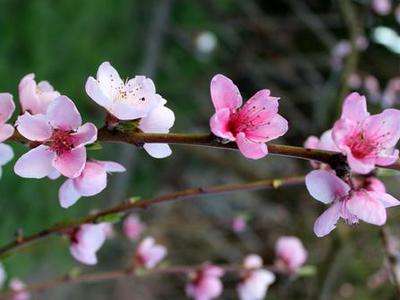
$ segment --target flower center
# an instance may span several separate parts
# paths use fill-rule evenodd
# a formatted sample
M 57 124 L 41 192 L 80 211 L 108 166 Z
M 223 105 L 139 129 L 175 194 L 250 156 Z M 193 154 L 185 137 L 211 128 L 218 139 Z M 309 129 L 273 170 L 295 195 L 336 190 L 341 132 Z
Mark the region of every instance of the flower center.
M 354 157 L 359 159 L 367 156 L 376 152 L 378 144 L 374 142 L 365 138 L 362 132 L 354 136 L 349 139 L 348 144 Z
M 53 132 L 51 139 L 50 137 L 50 149 L 54 152 L 59 156 L 67 152 L 71 151 L 74 147 L 74 141 L 73 136 L 72 136 L 70 131 L 66 131 L 57 129 Z

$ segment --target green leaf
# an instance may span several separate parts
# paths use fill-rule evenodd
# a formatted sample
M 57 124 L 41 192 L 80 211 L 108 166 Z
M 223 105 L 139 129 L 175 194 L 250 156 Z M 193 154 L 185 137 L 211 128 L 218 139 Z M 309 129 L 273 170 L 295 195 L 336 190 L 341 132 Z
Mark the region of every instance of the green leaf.
M 86 149 L 91 151 L 100 150 L 102 149 L 102 146 L 100 142 L 96 142 L 94 143 L 87 146 L 86 145 Z
M 129 197 L 129 202 L 132 203 L 139 202 L 137 201 L 141 200 L 141 197 L 139 196 L 134 196 L 130 198 Z
M 315 266 L 313 265 L 306 265 L 302 267 L 301 267 L 298 272 L 297 274 L 300 276 L 304 277 L 308 277 L 313 276 L 315 275 L 317 270 Z
M 98 218 L 96 221 L 96 223 L 100 223 L 104 222 L 109 223 L 117 223 L 122 220 L 123 214 L 124 213 L 112 213 L 114 214 L 109 214 Z

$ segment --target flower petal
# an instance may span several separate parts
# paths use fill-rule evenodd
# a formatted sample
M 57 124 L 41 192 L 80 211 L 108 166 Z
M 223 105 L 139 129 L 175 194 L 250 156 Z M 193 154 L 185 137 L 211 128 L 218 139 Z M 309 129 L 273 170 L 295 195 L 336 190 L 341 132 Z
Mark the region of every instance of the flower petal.
M 96 126 L 92 123 L 85 123 L 76 130 L 78 131 L 74 134 L 72 134 L 73 140 L 74 138 L 74 146 L 77 147 L 93 143 L 97 140 L 97 130 Z
M 143 147 L 149 155 L 155 158 L 159 158 L 159 159 L 167 157 L 171 155 L 172 154 L 172 150 L 170 148 L 168 144 L 158 143 L 145 143 L 143 146 Z
M 368 223 L 376 225 L 383 225 L 386 221 L 386 211 L 384 205 L 378 200 L 371 197 L 368 192 L 363 191 L 359 191 L 353 193 L 352 197 L 348 200 L 347 204 L 347 208 L 349 211 L 360 219 Z
M 132 120 L 144 117 L 146 116 L 149 110 L 148 108 L 144 109 L 141 108 L 135 105 L 128 103 L 119 102 L 115 102 L 109 109 L 110 113 L 120 120 Z
M 70 207 L 71 206 L 77 202 L 81 196 L 81 195 L 75 188 L 74 184 L 73 179 L 67 179 L 61 186 L 59 190 L 59 200 L 61 207 L 66 208 Z
M 348 119 L 358 122 L 362 121 L 369 116 L 369 114 L 367 110 L 367 105 L 365 96 L 361 96 L 361 95 L 355 92 L 353 92 L 346 97 L 343 104 L 341 118 Z
M 68 97 L 64 96 L 60 96 L 55 99 L 49 104 L 47 112 L 47 116 L 50 123 L 54 128 L 61 129 L 67 131 L 72 130 L 76 130 L 80 125 L 81 127 L 82 121 L 81 116 L 74 103 Z
M 242 98 L 238 89 L 236 85 L 230 79 L 225 76 L 221 74 L 217 74 L 212 78 L 210 86 L 211 97 L 216 111 L 222 109 L 227 108 L 231 110 L 238 108 L 242 105 Z
M 241 153 L 246 157 L 252 159 L 259 159 L 266 156 L 268 153 L 268 149 L 266 144 L 264 143 L 260 143 L 254 142 L 250 140 L 246 137 L 244 133 L 239 133 L 236 138 L 237 145 Z
M 113 99 L 121 86 L 125 86 L 119 74 L 113 66 L 108 62 L 103 62 L 99 67 L 97 73 L 97 80 L 99 84 L 99 86 L 104 95 L 110 99 Z
M 314 232 L 316 236 L 321 237 L 325 236 L 330 233 L 330 232 L 336 228 L 336 224 L 339 219 L 340 215 L 339 208 L 339 202 L 332 204 L 328 209 L 324 211 L 324 213 L 320 215 L 314 224 Z
M 386 109 L 381 114 L 373 115 L 366 119 L 363 125 L 363 131 L 366 138 L 380 143 L 383 147 L 388 148 L 394 147 L 397 143 L 400 137 L 400 110 L 394 109 Z
M 39 114 L 35 115 L 31 115 L 29 112 L 25 112 L 25 113 L 17 118 L 16 124 L 18 132 L 26 138 L 32 141 L 46 141 L 52 136 L 53 130 L 48 121 L 45 115 Z
M 75 148 L 68 152 L 64 153 L 60 156 L 56 156 L 53 161 L 53 166 L 63 175 L 67 177 L 72 178 L 78 177 L 81 173 L 85 165 L 86 159 L 86 150 L 84 146 L 80 146 L 82 147 Z
M 246 136 L 253 141 L 258 142 L 267 142 L 277 138 L 283 135 L 287 132 L 288 128 L 288 124 L 287 120 L 278 114 L 276 114 L 268 121 L 266 125 L 257 126 L 253 129 L 254 128 L 249 128 L 246 132 Z
M 4 144 L 0 143 L 0 166 L 2 166 L 9 162 L 14 156 L 13 150 L 11 146 Z
M 333 140 L 332 135 L 332 130 L 326 130 L 321 136 L 318 149 L 322 150 L 333 151 L 340 151 Z
M 12 95 L 8 93 L 0 93 L 0 124 L 4 124 L 12 115 L 15 109 L 15 104 L 14 104 Z
M 98 164 L 102 165 L 106 172 L 110 173 L 117 172 L 125 172 L 126 170 L 126 168 L 120 164 L 112 161 L 96 161 Z
M 232 134 L 229 127 L 229 122 L 231 115 L 231 113 L 229 109 L 225 108 L 219 110 L 211 117 L 210 122 L 210 127 L 213 134 L 219 137 L 233 141 L 235 140 L 235 138 Z
M 159 105 L 150 111 L 149 114 L 141 119 L 139 125 L 139 129 L 146 133 L 168 133 L 170 128 L 174 125 L 175 120 L 175 116 L 173 111 L 163 105 Z
M 400 150 L 391 148 L 392 149 L 387 149 L 378 154 L 378 155 L 375 160 L 375 163 L 378 165 L 382 166 L 386 166 L 390 165 L 394 163 L 398 160 L 399 156 L 399 151 Z
M 100 88 L 99 83 L 97 80 L 92 77 L 89 77 L 86 82 L 85 87 L 86 92 L 91 99 L 101 106 L 108 109 L 111 105 L 112 104 L 112 100 L 110 97 L 103 93 L 102 89 Z
M 331 172 L 323 170 L 316 170 L 309 173 L 305 178 L 306 186 L 311 196 L 317 200 L 327 204 L 335 200 L 348 194 L 351 188 L 342 180 Z
M 26 178 L 42 178 L 48 176 L 54 169 L 52 165 L 52 161 L 55 155 L 48 147 L 44 145 L 40 145 L 21 156 L 16 163 L 14 167 L 15 173 L 20 176 Z
M 354 134 L 357 131 L 361 131 L 361 129 L 359 125 L 355 122 L 349 119 L 338 119 L 340 120 L 336 121 L 333 127 L 332 132 L 332 138 L 334 142 L 340 151 L 346 151 L 348 147 L 346 143 L 349 136 Z
M 400 201 L 395 198 L 389 194 L 387 193 L 374 191 L 370 191 L 368 192 L 371 197 L 381 202 L 382 202 L 383 206 L 386 208 L 392 207 L 400 205 Z
M 83 170 L 80 176 L 74 179 L 74 185 L 79 194 L 86 197 L 95 195 L 99 193 L 106 188 L 107 182 L 107 175 L 104 167 L 96 162 L 86 162 L 85 168 Z
M 1 126 L 0 127 L 0 143 L 6 140 L 12 136 L 14 132 L 15 131 L 13 126 L 9 124 L 5 124 Z
M 347 160 L 350 167 L 352 171 L 361 174 L 367 174 L 371 172 L 375 167 L 375 159 L 373 158 L 369 158 L 359 159 L 355 158 L 351 152 L 350 150 L 347 154 Z

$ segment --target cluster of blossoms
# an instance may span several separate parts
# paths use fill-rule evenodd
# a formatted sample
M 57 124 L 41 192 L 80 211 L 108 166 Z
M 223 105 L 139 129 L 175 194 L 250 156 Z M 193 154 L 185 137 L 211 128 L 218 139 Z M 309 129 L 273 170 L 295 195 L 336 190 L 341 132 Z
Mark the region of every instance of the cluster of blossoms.
M 275 274 L 263 266 L 263 260 L 259 255 L 253 254 L 246 256 L 241 267 L 240 274 L 240 280 L 237 286 L 237 292 L 240 300 L 261 300 L 265 297 L 270 285 L 274 283 L 276 278 Z M 189 281 L 186 287 L 186 294 L 191 298 L 198 300 L 211 300 L 219 297 L 223 291 L 223 285 L 221 279 L 225 272 L 223 268 L 212 264 L 206 263 L 197 271 L 189 275 Z M 276 257 L 274 266 L 278 273 L 291 276 L 296 275 L 305 262 L 307 257 L 307 252 L 298 238 L 289 236 L 279 238 L 276 244 L 275 255 Z
M 343 219 L 349 224 L 356 224 L 361 220 L 376 225 L 383 225 L 386 221 L 386 208 L 399 205 L 399 201 L 387 193 L 383 183 L 376 178 L 369 174 L 377 166 L 387 166 L 394 163 L 398 159 L 399 151 L 394 148 L 400 137 L 400 111 L 395 109 L 386 109 L 381 114 L 370 115 L 367 110 L 366 98 L 356 93 L 352 93 L 344 100 L 341 118 L 334 124 L 333 129 L 325 132 L 320 139 L 313 136 L 307 139 L 305 146 L 310 148 L 342 152 L 347 158 L 347 162 L 353 172 L 360 175 L 360 178 L 351 177 L 345 181 L 336 176 L 335 172 L 327 166 L 313 163 L 314 167 L 322 169 L 313 171 L 306 176 L 306 186 L 311 195 L 319 201 L 331 205 L 315 222 L 314 231 L 317 236 L 325 236 L 334 229 L 339 218 Z

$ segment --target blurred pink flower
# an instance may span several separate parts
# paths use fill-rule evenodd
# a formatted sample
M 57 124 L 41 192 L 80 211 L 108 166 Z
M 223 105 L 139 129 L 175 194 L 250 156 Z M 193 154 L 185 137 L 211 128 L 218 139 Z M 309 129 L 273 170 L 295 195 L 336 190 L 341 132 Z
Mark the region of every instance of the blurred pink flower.
M 242 279 L 237 287 L 238 295 L 240 300 L 261 300 L 265 298 L 267 291 L 269 287 L 275 280 L 275 275 L 271 272 L 267 270 L 262 268 L 263 264 L 262 258 L 255 254 L 251 254 L 246 257 L 244 261 L 243 266 L 246 270 L 242 271 L 241 275 Z
M 390 0 L 372 0 L 372 9 L 378 14 L 383 16 L 387 15 L 391 12 L 392 6 L 392 1 Z
M 163 246 L 155 243 L 154 237 L 146 237 L 138 246 L 136 251 L 135 260 L 138 265 L 147 269 L 153 269 L 157 264 L 163 260 L 167 253 L 167 249 Z
M 45 114 L 50 103 L 56 98 L 60 96 L 60 93 L 54 90 L 53 86 L 47 81 L 42 81 L 37 84 L 35 80 L 35 74 L 31 73 L 23 77 L 18 86 L 19 92 L 19 97 L 21 106 L 23 112 L 27 111 L 33 115 L 38 114 Z
M 389 81 L 383 93 L 382 100 L 384 106 L 392 106 L 396 104 L 400 103 L 400 77 L 395 77 Z
M 364 87 L 370 99 L 370 101 L 375 102 L 375 103 L 379 101 L 381 97 L 381 90 L 380 85 L 378 80 L 375 76 L 369 75 L 367 75 L 364 79 Z
M 288 129 L 288 124 L 286 120 L 278 114 L 278 98 L 270 96 L 270 91 L 266 89 L 259 91 L 242 106 L 242 98 L 236 85 L 228 78 L 220 74 L 213 76 L 210 87 L 211 93 L 211 97 L 216 111 L 210 120 L 211 131 L 217 136 L 230 141 L 236 141 L 238 148 L 245 157 L 253 159 L 258 159 L 268 155 L 268 149 L 265 143 L 284 135 Z
M 82 119 L 74 103 L 67 96 L 60 96 L 51 102 L 45 115 L 41 114 L 35 115 L 31 115 L 28 111 L 19 117 L 16 123 L 19 133 L 29 140 L 36 142 L 40 145 L 34 148 L 19 158 L 14 168 L 15 173 L 21 177 L 30 178 L 43 178 L 53 173 L 55 169 L 65 176 L 71 178 L 79 177 L 86 163 L 86 150 L 85 145 L 95 142 L 97 138 L 97 129 L 93 123 L 86 123 L 82 125 Z
M 296 273 L 299 269 L 305 262 L 307 258 L 307 251 L 304 247 L 300 239 L 296 237 L 292 236 L 282 236 L 277 240 L 275 247 L 275 251 L 277 259 L 276 260 L 276 264 L 283 272 L 292 273 Z
M 170 129 L 174 124 L 175 120 L 175 116 L 172 110 L 164 106 L 167 101 L 159 96 L 159 102 L 154 108 L 149 111 L 147 115 L 142 118 L 139 123 L 138 127 L 142 132 L 147 133 L 168 133 Z M 164 158 L 172 154 L 172 152 L 168 144 L 158 143 L 146 143 L 142 146 L 147 152 L 151 156 L 155 158 Z
M 306 177 L 306 185 L 309 192 L 313 198 L 326 204 L 330 204 L 330 206 L 316 221 L 314 225 L 314 232 L 319 238 L 328 234 L 336 227 L 337 221 L 342 218 L 349 224 L 355 224 L 362 220 L 365 222 L 376 225 L 383 225 L 386 221 L 386 208 L 399 205 L 399 201 L 382 190 L 382 187 L 379 187 L 376 182 L 369 185 L 369 189 L 362 187 L 356 187 L 353 189 L 346 183 L 331 172 L 322 170 L 317 170 L 309 173 Z
M 333 151 L 338 152 L 339 150 L 336 146 L 332 138 L 332 131 L 331 129 L 326 131 L 322 134 L 320 138 L 319 138 L 315 136 L 309 136 L 305 142 L 304 141 L 304 146 L 305 148 L 322 150 Z M 316 169 L 320 168 L 325 169 L 330 169 L 330 165 L 320 163 L 316 161 L 311 161 L 311 166 Z
M 239 233 L 243 232 L 246 228 L 247 224 L 246 223 L 246 219 L 242 216 L 236 216 L 232 221 L 232 229 L 235 233 Z
M 348 86 L 353 89 L 357 89 L 361 88 L 362 84 L 362 80 L 359 74 L 355 73 L 353 73 L 348 77 L 347 84 Z
M 187 296 L 196 300 L 209 300 L 214 299 L 220 296 L 223 290 L 223 286 L 220 278 L 224 275 L 224 270 L 220 267 L 209 264 L 206 264 L 198 271 L 193 275 L 193 279 L 186 285 L 186 292 Z
M 123 172 L 127 170 L 121 165 L 115 162 L 109 161 L 88 161 L 80 175 L 75 178 L 70 178 L 65 181 L 60 188 L 59 193 L 59 197 L 60 205 L 64 208 L 68 208 L 77 202 L 81 196 L 88 197 L 96 195 L 105 189 L 107 185 L 107 173 L 118 172 Z
M 13 151 L 11 147 L 7 145 L 2 143 L 12 136 L 14 132 L 14 127 L 11 125 L 6 123 L 11 117 L 15 109 L 15 104 L 14 104 L 12 95 L 8 93 L 0 93 L 0 177 L 1 175 L 1 167 L 10 161 L 14 157 Z
M 123 223 L 123 231 L 126 237 L 127 237 L 131 240 L 137 240 L 145 229 L 145 225 L 140 221 L 139 217 L 133 214 L 132 214 L 125 218 L 125 219 Z
M 14 278 L 10 281 L 9 286 L 11 291 L 13 292 L 11 300 L 27 300 L 31 298 L 31 296 L 29 292 L 25 290 L 26 286 L 21 280 L 17 278 Z
M 400 111 L 395 109 L 385 109 L 382 113 L 375 115 L 370 115 L 367 111 L 367 106 L 365 97 L 353 92 L 344 101 L 341 118 L 334 124 L 332 135 L 336 145 L 345 156 L 346 154 L 348 163 L 353 171 L 362 174 L 366 174 L 372 171 L 375 167 L 375 165 L 384 166 L 390 165 L 396 161 L 399 155 L 399 150 L 393 149 L 400 137 Z
M 109 62 L 103 62 L 99 67 L 97 73 L 97 78 L 89 77 L 86 83 L 85 89 L 90 98 L 98 104 L 108 110 L 112 115 L 121 120 L 132 120 L 144 117 L 156 106 L 159 104 L 161 96 L 157 95 L 153 81 L 145 76 L 137 76 L 124 82 L 120 77 L 117 71 L 113 68 Z
M 84 264 L 91 265 L 97 264 L 97 258 L 96 253 L 102 246 L 106 239 L 106 232 L 104 229 L 104 222 L 99 224 L 84 224 L 79 227 L 73 231 L 70 235 L 71 244 L 70 249 L 71 254 L 75 259 Z

